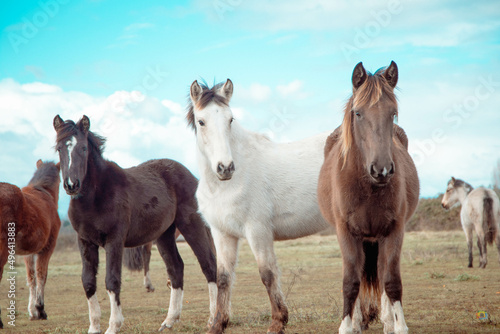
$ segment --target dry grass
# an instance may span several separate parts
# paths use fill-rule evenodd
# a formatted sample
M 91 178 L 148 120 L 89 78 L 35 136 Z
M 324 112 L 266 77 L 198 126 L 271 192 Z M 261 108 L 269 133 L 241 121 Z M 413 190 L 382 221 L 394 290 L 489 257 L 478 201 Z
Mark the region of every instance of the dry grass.
M 404 290 L 403 300 L 407 324 L 412 333 L 498 333 L 500 329 L 500 267 L 497 253 L 490 246 L 489 263 L 486 269 L 467 268 L 467 252 L 463 232 L 415 232 L 407 233 L 403 250 L 402 267 Z M 287 297 L 290 314 L 290 321 L 286 333 L 334 333 L 338 331 L 342 309 L 340 251 L 335 236 L 314 236 L 297 240 L 274 243 L 282 272 L 282 288 Z M 86 333 L 88 328 L 87 304 L 80 280 L 81 263 L 78 252 L 73 249 L 55 253 L 51 262 L 46 293 L 46 310 L 50 319 L 46 321 L 29 321 L 27 313 L 28 296 L 24 267 L 20 265 L 17 284 L 17 299 L 18 313 L 15 330 L 7 326 L 2 333 Z M 122 333 L 156 333 L 165 316 L 168 305 L 169 291 L 166 285 L 166 271 L 156 250 L 152 260 L 152 279 L 157 291 L 147 294 L 142 286 L 142 274 L 123 271 L 122 302 L 125 320 Z M 247 244 L 243 243 L 240 248 L 240 258 L 232 301 L 233 309 L 232 323 L 226 333 L 231 334 L 265 333 L 270 320 L 270 308 L 267 295 L 259 277 L 254 258 Z M 184 242 L 178 245 L 185 264 L 185 297 L 181 322 L 170 333 L 204 333 L 208 312 L 208 293 L 206 283 L 192 252 Z M 98 295 L 102 311 L 102 329 L 106 330 L 109 317 L 109 303 L 104 286 L 104 256 L 101 252 L 101 270 L 98 276 Z M 2 317 L 6 324 L 6 281 L 0 285 Z M 490 318 L 488 322 L 476 320 L 476 311 L 488 311 Z M 382 333 L 382 325 L 377 323 L 364 333 Z M 475 254 L 475 264 L 479 263 Z

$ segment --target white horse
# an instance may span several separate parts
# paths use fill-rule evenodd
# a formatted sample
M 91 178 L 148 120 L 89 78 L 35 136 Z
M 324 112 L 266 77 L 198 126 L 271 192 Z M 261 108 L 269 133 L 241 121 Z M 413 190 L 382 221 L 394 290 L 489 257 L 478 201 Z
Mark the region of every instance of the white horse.
M 478 239 L 477 243 L 480 255 L 480 268 L 485 268 L 487 263 L 487 243 L 491 244 L 496 240 L 500 262 L 500 207 L 498 195 L 493 190 L 480 187 L 475 189 L 469 184 L 459 179 L 452 178 L 448 183 L 446 192 L 442 200 L 442 205 L 446 210 L 458 202 L 460 202 L 462 206 L 460 215 L 461 219 L 461 223 L 467 239 L 469 258 L 469 267 L 473 267 L 472 243 L 473 245 L 473 229 L 475 229 Z
M 278 267 L 272 241 L 298 238 L 316 233 L 330 226 L 320 214 L 316 192 L 319 173 L 323 160 L 323 151 L 328 132 L 301 141 L 289 143 L 275 143 L 264 135 L 245 130 L 234 118 L 229 104 L 233 91 L 233 83 L 229 79 L 224 84 L 220 83 L 211 88 L 194 81 L 190 89 L 191 102 L 188 109 L 187 120 L 196 133 L 200 180 L 196 195 L 200 211 L 211 228 L 217 255 L 217 285 L 218 289 L 216 317 L 209 333 L 222 333 L 228 324 L 230 311 L 230 297 L 237 257 L 239 239 L 246 238 L 256 259 L 262 281 L 268 292 L 272 308 L 272 321 L 268 333 L 283 333 L 288 319 L 288 312 L 280 286 Z

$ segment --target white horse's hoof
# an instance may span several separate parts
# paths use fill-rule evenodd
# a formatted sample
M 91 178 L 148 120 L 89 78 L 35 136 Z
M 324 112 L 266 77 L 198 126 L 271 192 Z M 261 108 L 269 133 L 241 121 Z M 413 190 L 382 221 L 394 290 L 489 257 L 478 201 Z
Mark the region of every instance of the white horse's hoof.
M 166 329 L 172 329 L 175 323 L 180 321 L 180 317 L 177 318 L 173 320 L 168 319 L 164 321 L 158 331 L 160 332 Z

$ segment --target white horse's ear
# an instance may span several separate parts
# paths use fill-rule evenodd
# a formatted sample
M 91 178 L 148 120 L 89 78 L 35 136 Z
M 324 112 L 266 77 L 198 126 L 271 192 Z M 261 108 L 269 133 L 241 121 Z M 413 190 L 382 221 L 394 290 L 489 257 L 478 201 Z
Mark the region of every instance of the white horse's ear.
M 384 71 L 383 76 L 392 88 L 395 88 L 397 84 L 398 80 L 398 68 L 395 62 L 391 60 L 391 63 L 388 68 Z
M 198 83 L 196 79 L 191 85 L 190 90 L 190 97 L 194 105 L 195 104 L 196 104 L 201 97 L 203 90 L 202 88 Z
M 219 89 L 218 94 L 222 96 L 228 100 L 229 102 L 231 98 L 233 93 L 233 84 L 231 80 L 229 79 L 227 79 L 226 83 Z
M 362 62 L 359 62 L 356 66 L 353 71 L 352 78 L 353 89 L 358 89 L 366 80 L 367 79 L 367 75 L 366 71 L 363 66 Z
M 454 185 L 456 180 L 452 175 L 451 180 L 451 184 Z

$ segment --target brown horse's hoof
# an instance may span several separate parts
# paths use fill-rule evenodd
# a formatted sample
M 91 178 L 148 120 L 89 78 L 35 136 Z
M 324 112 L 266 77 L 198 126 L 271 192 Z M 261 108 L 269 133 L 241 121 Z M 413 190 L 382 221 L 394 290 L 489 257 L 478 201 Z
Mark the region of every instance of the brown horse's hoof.
M 275 320 L 274 319 L 267 331 L 267 334 L 285 334 L 285 324 L 279 321 Z

